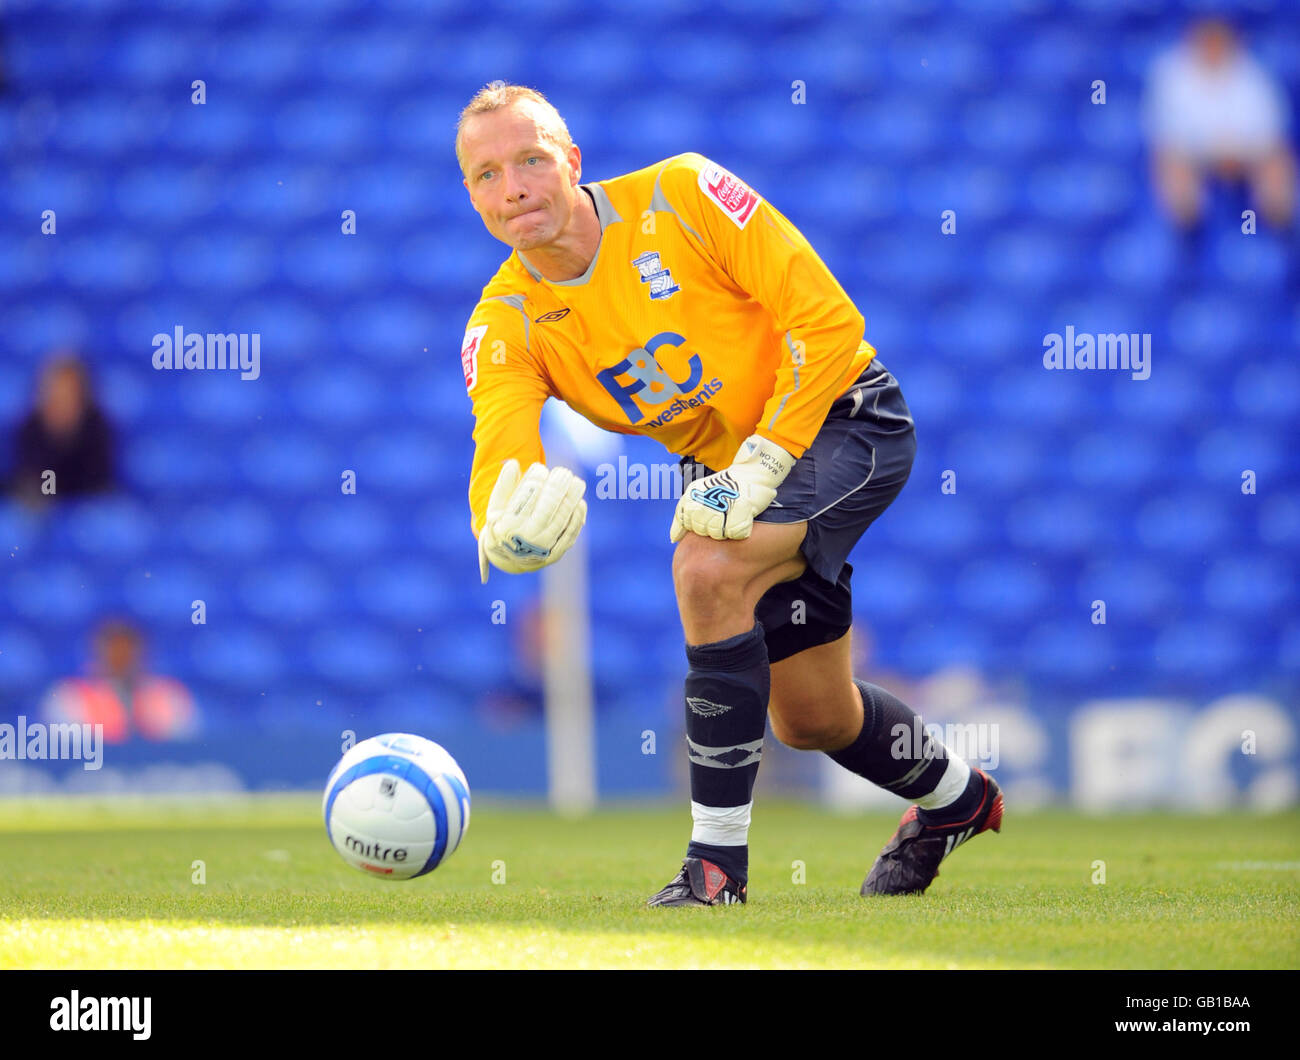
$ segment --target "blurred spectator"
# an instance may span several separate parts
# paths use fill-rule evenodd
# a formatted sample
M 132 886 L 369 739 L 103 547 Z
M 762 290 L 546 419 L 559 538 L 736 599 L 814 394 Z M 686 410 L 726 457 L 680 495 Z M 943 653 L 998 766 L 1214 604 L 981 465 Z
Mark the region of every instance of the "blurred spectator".
M 1212 177 L 1228 181 L 1246 181 L 1264 218 L 1277 227 L 1288 227 L 1294 214 L 1296 165 L 1287 137 L 1289 106 L 1280 84 L 1242 46 L 1231 26 L 1215 18 L 1192 23 L 1185 40 L 1158 57 L 1151 71 L 1145 103 L 1145 122 L 1152 145 L 1155 184 L 1160 200 L 1179 225 L 1191 229 L 1201 220 L 1207 183 Z
M 143 638 L 138 629 L 128 623 L 114 620 L 101 625 L 94 636 L 92 676 L 61 679 L 47 692 L 41 704 L 41 713 L 46 723 L 102 724 L 105 743 L 122 743 L 136 737 L 158 742 L 192 737 L 198 726 L 197 710 L 189 690 L 176 679 L 146 673 L 143 664 Z
M 40 378 L 35 408 L 20 422 L 15 435 L 15 465 L 10 487 L 16 498 L 33 504 L 53 497 L 67 497 L 107 490 L 113 486 L 112 453 L 113 443 L 111 426 L 95 402 L 85 364 L 75 356 L 64 354 L 48 360 Z M 47 470 L 55 474 L 48 486 Z

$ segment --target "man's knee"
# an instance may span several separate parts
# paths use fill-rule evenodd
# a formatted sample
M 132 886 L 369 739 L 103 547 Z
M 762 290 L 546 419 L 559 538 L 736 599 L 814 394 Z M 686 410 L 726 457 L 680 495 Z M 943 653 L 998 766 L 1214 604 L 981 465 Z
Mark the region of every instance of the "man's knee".
M 784 716 L 780 713 L 781 705 L 773 702 L 770 717 L 773 733 L 780 742 L 793 749 L 812 751 L 836 749 L 845 745 L 845 728 L 841 719 L 820 715 L 811 704 L 800 705 L 786 704 L 788 711 Z
M 678 546 L 673 559 L 673 575 L 675 592 L 681 609 L 692 612 L 711 611 L 721 606 L 738 607 L 743 601 L 746 578 L 745 564 L 736 562 L 722 543 L 690 535 Z

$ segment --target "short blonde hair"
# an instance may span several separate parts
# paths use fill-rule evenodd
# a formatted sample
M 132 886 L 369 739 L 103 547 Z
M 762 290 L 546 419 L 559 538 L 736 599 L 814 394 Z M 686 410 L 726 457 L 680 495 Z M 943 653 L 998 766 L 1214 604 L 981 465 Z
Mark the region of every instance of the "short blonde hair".
M 462 138 L 464 129 L 469 119 L 477 115 L 497 111 L 520 101 L 527 101 L 537 104 L 544 114 L 543 133 L 561 152 L 567 152 L 573 142 L 565 121 L 556 109 L 543 94 L 532 88 L 496 80 L 486 85 L 478 91 L 461 112 L 456 129 L 455 151 L 462 173 L 467 176 Z

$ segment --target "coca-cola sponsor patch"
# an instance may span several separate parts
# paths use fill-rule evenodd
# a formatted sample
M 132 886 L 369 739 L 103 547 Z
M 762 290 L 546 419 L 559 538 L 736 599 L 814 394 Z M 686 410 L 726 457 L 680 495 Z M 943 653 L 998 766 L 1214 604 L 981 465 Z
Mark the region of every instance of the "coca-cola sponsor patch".
M 701 190 L 716 203 L 739 228 L 743 229 L 762 201 L 760 196 L 727 170 L 711 162 L 701 169 L 698 182 Z

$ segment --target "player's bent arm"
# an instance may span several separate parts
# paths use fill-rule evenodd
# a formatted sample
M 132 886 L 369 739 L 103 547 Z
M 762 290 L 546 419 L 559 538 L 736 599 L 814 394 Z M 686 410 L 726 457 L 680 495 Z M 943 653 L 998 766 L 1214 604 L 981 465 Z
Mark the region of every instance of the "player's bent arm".
M 493 317 L 490 311 L 479 311 L 471 322 L 461 354 L 475 419 L 475 447 L 470 486 L 471 525 L 477 539 L 480 577 L 486 583 L 491 565 L 510 573 L 525 573 L 555 562 L 571 547 L 586 520 L 585 483 L 566 468 L 547 469 L 539 432 L 540 411 L 552 390 L 511 317 Z M 480 360 L 478 350 L 487 349 L 488 356 Z
M 668 161 L 661 176 L 661 189 L 718 264 L 735 283 L 766 307 L 785 331 L 786 354 L 775 377 L 773 391 L 754 432 L 798 458 L 811 443 L 835 399 L 851 381 L 856 357 L 863 349 L 863 316 L 799 230 L 758 194 L 703 156 L 691 152 Z

